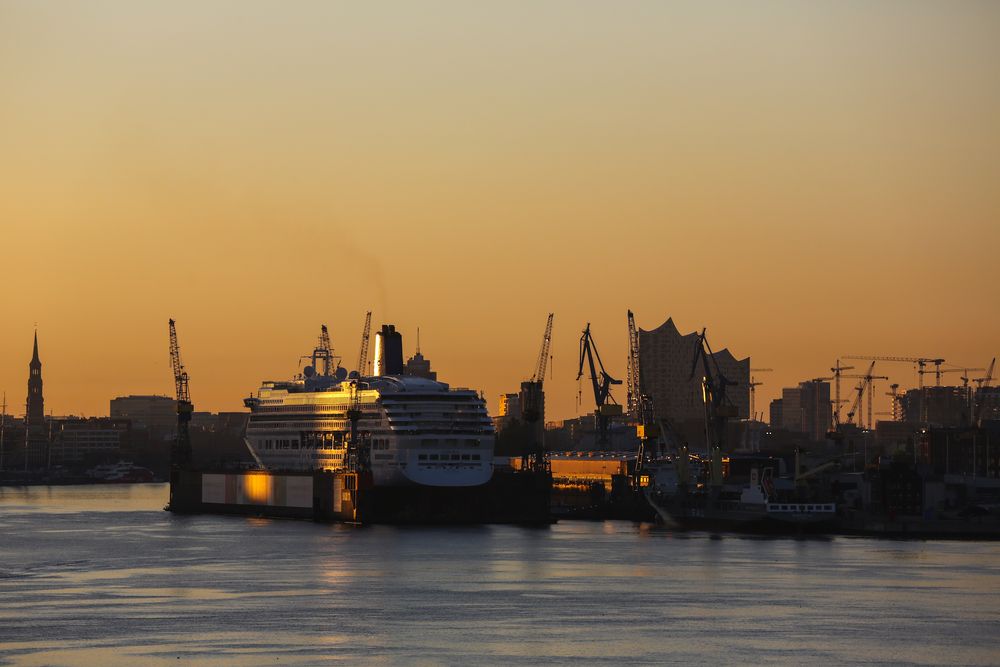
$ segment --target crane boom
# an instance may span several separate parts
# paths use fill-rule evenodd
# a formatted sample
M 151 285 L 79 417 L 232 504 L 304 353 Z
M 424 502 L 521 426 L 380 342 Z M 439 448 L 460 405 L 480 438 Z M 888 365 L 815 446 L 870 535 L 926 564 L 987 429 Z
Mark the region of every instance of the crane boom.
M 545 372 L 549 356 L 554 314 L 549 312 L 542 344 L 537 363 L 536 362 L 535 371 L 531 378 L 530 382 L 538 382 L 540 385 L 544 380 Z
M 611 377 L 605 370 L 596 345 L 590 332 L 590 323 L 588 323 L 580 338 L 580 349 L 579 366 L 577 380 L 582 379 L 585 361 L 588 363 L 596 407 L 596 413 L 600 444 L 607 444 L 607 436 L 610 417 L 616 414 L 621 415 L 621 409 L 610 393 L 612 385 L 621 385 L 622 381 Z
M 176 439 L 172 451 L 172 465 L 177 466 L 189 465 L 192 457 L 189 430 L 188 426 L 192 416 L 193 408 L 190 397 L 189 388 L 189 377 L 181 360 L 175 321 L 169 318 L 169 344 L 171 363 L 174 378 L 178 419 Z
M 365 370 L 368 360 L 371 323 L 371 311 L 367 311 L 361 341 L 357 369 L 359 377 L 364 376 Z

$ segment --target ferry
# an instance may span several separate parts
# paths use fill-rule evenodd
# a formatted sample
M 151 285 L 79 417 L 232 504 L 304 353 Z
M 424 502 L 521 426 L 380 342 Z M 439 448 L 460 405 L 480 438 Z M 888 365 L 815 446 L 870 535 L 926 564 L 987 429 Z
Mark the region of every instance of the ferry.
M 317 348 L 301 374 L 288 381 L 264 381 L 256 393 L 243 400 L 251 412 L 245 436 L 246 445 L 260 468 L 269 471 L 345 471 L 361 465 L 370 472 L 374 487 L 472 487 L 486 484 L 492 478 L 495 431 L 484 400 L 475 390 L 455 388 L 433 379 L 404 374 L 401 337 L 392 325 L 384 325 L 375 337 L 375 354 L 372 376 L 344 369 L 327 344 Z

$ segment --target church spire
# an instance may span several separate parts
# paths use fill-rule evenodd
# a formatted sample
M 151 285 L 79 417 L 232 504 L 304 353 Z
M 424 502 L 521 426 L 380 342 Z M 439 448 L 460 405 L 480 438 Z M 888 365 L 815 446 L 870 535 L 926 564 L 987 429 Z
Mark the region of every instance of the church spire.
M 26 406 L 26 419 L 28 427 L 42 427 L 44 423 L 44 409 L 43 386 L 41 371 L 41 362 L 39 358 L 38 349 L 37 328 L 34 337 L 33 356 L 29 366 L 28 391 Z

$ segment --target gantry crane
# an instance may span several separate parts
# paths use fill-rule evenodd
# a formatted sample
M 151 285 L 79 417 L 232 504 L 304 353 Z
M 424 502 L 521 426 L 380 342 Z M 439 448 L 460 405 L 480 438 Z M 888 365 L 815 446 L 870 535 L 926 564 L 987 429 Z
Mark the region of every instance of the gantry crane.
M 847 355 L 842 358 L 850 359 L 878 361 L 907 362 L 917 364 L 918 368 L 918 388 L 923 389 L 923 369 L 929 364 L 934 364 L 936 368 L 940 369 L 940 367 L 946 360 L 942 358 L 929 358 L 925 357 L 917 358 L 913 357 L 879 356 Z
M 177 433 L 171 455 L 171 462 L 173 467 L 181 467 L 189 465 L 192 459 L 192 453 L 190 440 L 189 427 L 193 411 L 189 390 L 189 377 L 181 360 L 175 323 L 174 319 L 169 319 L 169 344 L 171 363 L 175 384 L 175 389 L 177 405 Z
M 629 343 L 627 366 L 627 393 L 626 410 L 630 419 L 639 424 L 642 420 L 642 401 L 640 383 L 640 365 L 638 329 L 635 324 L 633 312 L 628 309 L 627 316 Z
M 525 468 L 541 470 L 546 467 L 544 452 L 544 424 L 539 425 L 544 413 L 544 401 L 543 384 L 550 351 L 554 313 L 549 313 L 547 319 L 540 352 L 531 378 L 521 384 L 521 410 L 522 418 L 529 427 L 532 441 L 524 453 L 522 462 Z
M 595 413 L 599 436 L 599 444 L 606 445 L 608 441 L 608 428 L 611 417 L 622 415 L 622 410 L 610 393 L 612 385 L 621 385 L 622 381 L 611 377 L 605 370 L 595 343 L 590 332 L 590 323 L 588 323 L 580 338 L 580 347 L 579 366 L 577 380 L 582 379 L 585 360 L 588 361 L 596 408 Z M 597 362 L 595 366 L 595 356 Z

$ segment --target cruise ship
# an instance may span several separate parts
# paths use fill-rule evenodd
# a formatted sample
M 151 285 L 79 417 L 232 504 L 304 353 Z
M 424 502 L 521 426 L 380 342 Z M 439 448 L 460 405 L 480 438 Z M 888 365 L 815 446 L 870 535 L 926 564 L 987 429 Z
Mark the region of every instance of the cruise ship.
M 474 390 L 451 388 L 448 384 L 404 373 L 401 336 L 392 325 L 385 325 L 376 333 L 373 375 L 349 372 L 338 364 L 325 335 L 302 374 L 289 381 L 264 381 L 255 394 L 243 400 L 251 412 L 246 432 L 246 444 L 260 468 L 271 471 L 369 470 L 374 486 L 393 487 L 421 486 L 440 487 L 471 487 L 486 484 L 493 476 L 494 429 L 483 398 Z M 352 427 L 358 440 L 352 447 Z M 353 409 L 356 425 L 350 423 Z

